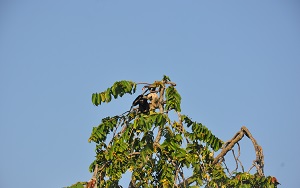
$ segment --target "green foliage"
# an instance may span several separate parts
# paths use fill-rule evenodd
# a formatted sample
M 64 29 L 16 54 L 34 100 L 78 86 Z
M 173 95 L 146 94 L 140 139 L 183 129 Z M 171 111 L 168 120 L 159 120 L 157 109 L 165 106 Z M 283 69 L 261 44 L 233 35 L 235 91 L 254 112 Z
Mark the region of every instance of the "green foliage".
M 181 105 L 181 97 L 175 88 L 176 87 L 171 86 L 166 89 L 166 96 L 165 94 L 166 100 L 166 110 L 170 110 L 174 109 L 176 111 L 180 112 L 181 110 L 180 103 Z
M 209 146 L 215 151 L 217 151 L 222 147 L 223 143 L 223 141 L 218 138 L 214 135 L 213 135 L 209 129 L 200 123 L 194 122 L 189 118 L 186 116 L 182 116 L 182 121 L 186 123 L 188 128 L 189 127 L 192 126 L 192 133 L 188 133 L 188 131 L 185 136 L 186 136 L 192 141 L 198 140 L 203 142 L 207 144 Z
M 132 173 L 131 180 L 127 182 L 132 187 L 175 187 L 197 187 L 201 186 L 212 187 L 277 187 L 278 181 L 272 177 L 266 177 L 256 174 L 252 175 L 247 173 L 237 173 L 232 176 L 227 174 L 224 166 L 219 163 L 213 165 L 214 157 L 214 152 L 218 151 L 222 146 L 224 142 L 213 134 L 207 127 L 200 123 L 194 121 L 186 115 L 181 115 L 181 97 L 169 77 L 164 76 L 162 81 L 156 81 L 151 84 L 147 84 L 149 88 L 158 88 L 160 104 L 162 108 L 157 109 L 146 114 L 140 113 L 133 110 L 117 116 L 103 118 L 100 124 L 93 128 L 89 141 L 96 143 L 96 151 L 95 161 L 91 164 L 89 169 L 92 172 L 96 170 L 98 187 L 120 187 L 119 182 L 125 172 L 129 171 Z M 94 93 L 92 96 L 92 103 L 97 106 L 104 102 L 110 102 L 112 97 L 116 98 L 121 97 L 126 93 L 131 94 L 135 93 L 137 84 L 130 81 L 121 81 L 113 83 L 113 86 L 100 93 Z M 171 120 L 168 113 L 175 112 L 178 116 L 177 120 Z M 183 169 L 189 169 L 193 174 L 189 177 L 185 177 Z M 84 185 L 79 183 L 72 186 L 73 188 Z
M 108 88 L 107 89 L 107 90 L 100 93 L 93 93 L 92 96 L 92 103 L 97 106 L 104 102 L 108 103 L 111 101 L 112 97 L 112 96 L 116 99 L 118 96 L 121 97 L 125 94 L 127 93 L 131 94 L 135 93 L 136 89 L 136 83 L 135 83 L 131 81 L 122 80 L 124 81 L 119 81 L 114 83 L 112 87 Z

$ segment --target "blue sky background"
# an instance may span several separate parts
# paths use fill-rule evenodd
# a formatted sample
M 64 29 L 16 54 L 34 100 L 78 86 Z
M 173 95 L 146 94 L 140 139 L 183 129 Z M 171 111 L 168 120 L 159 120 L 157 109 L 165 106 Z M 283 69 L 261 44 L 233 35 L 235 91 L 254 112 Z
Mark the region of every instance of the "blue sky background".
M 36 0 L 1 0 L 0 5 L 0 116 L 0 187 L 11 188 L 17 187 L 52 188 L 67 186 L 79 181 L 89 180 L 91 175 L 88 171 L 88 166 L 94 159 L 94 144 L 87 141 L 93 126 L 97 126 L 103 117 L 119 114 L 129 109 L 131 102 L 136 96 L 125 96 L 121 99 L 99 107 L 92 106 L 91 93 L 103 91 L 117 80 L 131 80 L 137 82 L 151 82 L 162 79 L 165 73 L 175 82 L 182 97 L 182 113 L 190 116 L 194 120 L 203 123 L 221 139 L 229 140 L 243 125 L 247 126 L 264 150 L 265 158 L 265 174 L 277 177 L 283 187 L 299 187 L 299 153 L 300 90 L 299 86 L 300 74 L 300 1 L 267 1 L 203 1 L 199 0 L 181 1 L 143 1 L 139 0 L 117 1 L 93 0 L 51 0 L 46 1 Z M 242 140 L 242 158 L 247 168 L 256 157 L 250 140 Z M 126 175 L 123 186 L 127 187 Z M 142 91 L 138 88 L 137 94 Z

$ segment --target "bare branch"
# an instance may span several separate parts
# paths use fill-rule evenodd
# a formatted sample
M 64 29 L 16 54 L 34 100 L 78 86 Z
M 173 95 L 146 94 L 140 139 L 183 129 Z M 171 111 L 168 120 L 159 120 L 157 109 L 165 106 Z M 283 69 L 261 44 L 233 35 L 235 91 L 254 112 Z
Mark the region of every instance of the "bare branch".
M 235 159 L 236 167 L 231 173 L 236 172 L 238 169 L 238 164 L 237 157 L 236 157 L 233 149 L 231 150 L 234 158 Z
M 232 139 L 225 143 L 221 152 L 214 160 L 212 164 L 214 164 L 219 163 L 222 158 L 226 155 L 228 151 L 232 150 L 232 149 L 236 143 L 242 139 L 244 135 L 243 131 L 242 130 L 237 133 L 236 134 Z
M 238 147 L 238 155 L 236 159 L 240 164 L 241 168 L 242 168 L 242 172 L 244 172 L 244 168 L 241 161 L 240 162 L 239 156 L 240 158 L 240 152 L 241 154 L 240 149 L 240 145 L 241 144 L 237 143 Z
M 225 143 L 222 150 L 219 155 L 215 158 L 212 164 L 216 164 L 222 161 L 227 152 L 233 149 L 234 145 L 238 143 L 243 137 L 245 135 L 252 141 L 256 154 L 256 158 L 253 162 L 253 164 L 256 168 L 259 175 L 263 176 L 264 174 L 263 168 L 264 166 L 264 158 L 262 148 L 253 137 L 249 130 L 244 126 L 243 126 L 240 131 L 236 133 L 236 134 L 232 139 Z M 237 161 L 239 162 L 241 166 L 243 171 L 244 171 L 244 169 L 241 162 L 238 158 L 235 157 L 236 163 Z
M 231 178 L 232 174 L 229 170 L 229 169 L 226 164 L 224 159 L 223 161 L 222 161 L 224 165 L 226 170 L 230 176 Z

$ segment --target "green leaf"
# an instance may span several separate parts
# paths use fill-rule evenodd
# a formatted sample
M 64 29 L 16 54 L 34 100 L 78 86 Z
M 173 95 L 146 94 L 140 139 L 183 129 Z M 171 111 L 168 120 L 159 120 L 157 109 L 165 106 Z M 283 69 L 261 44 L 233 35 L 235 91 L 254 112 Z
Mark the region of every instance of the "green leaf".
M 130 82 L 126 81 L 123 81 L 124 87 L 125 85 L 124 89 L 125 93 L 131 93 L 132 88 L 132 84 L 131 86 Z
M 116 99 L 118 95 L 117 90 L 118 86 L 119 85 L 115 84 L 111 87 L 111 93 L 115 99 Z
M 186 157 L 186 151 L 184 149 L 180 148 L 179 148 L 177 154 L 176 155 L 177 159 L 178 157 L 180 162 L 181 161 L 185 159 Z
M 96 106 L 100 105 L 101 103 L 102 98 L 101 100 L 101 94 L 98 94 L 96 95 L 97 99 L 97 103 L 96 101 L 97 105 Z
M 175 139 L 176 141 L 181 143 L 183 138 L 182 138 L 181 134 L 177 134 L 175 137 Z
M 105 102 L 106 100 L 105 92 L 101 92 L 100 94 L 101 102 Z
M 158 114 L 157 115 L 157 122 L 160 126 L 162 122 L 162 116 L 164 116 L 160 113 Z
M 105 93 L 105 98 L 106 98 L 105 102 L 109 103 L 111 100 L 111 96 L 110 89 L 109 87 Z
M 97 106 L 97 94 L 93 93 L 92 96 L 92 103 Z

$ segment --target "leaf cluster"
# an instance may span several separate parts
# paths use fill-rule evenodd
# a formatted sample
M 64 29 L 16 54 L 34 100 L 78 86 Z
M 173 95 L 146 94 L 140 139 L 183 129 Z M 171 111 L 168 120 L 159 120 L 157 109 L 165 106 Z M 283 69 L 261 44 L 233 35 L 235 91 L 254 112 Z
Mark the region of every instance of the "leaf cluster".
M 168 109 L 168 111 L 173 109 L 178 112 L 181 112 L 181 106 L 180 108 L 181 101 L 181 97 L 174 86 L 171 86 L 166 89 L 166 96 L 165 94 L 166 100 L 166 105 L 165 107 L 167 111 Z
M 108 103 L 111 101 L 112 97 L 112 96 L 116 99 L 118 96 L 121 97 L 125 94 L 127 93 L 131 94 L 135 93 L 136 89 L 136 83 L 135 83 L 131 81 L 122 80 L 122 81 L 115 82 L 112 87 L 108 88 L 104 91 L 100 93 L 93 93 L 92 96 L 92 103 L 97 106 L 104 102 Z

